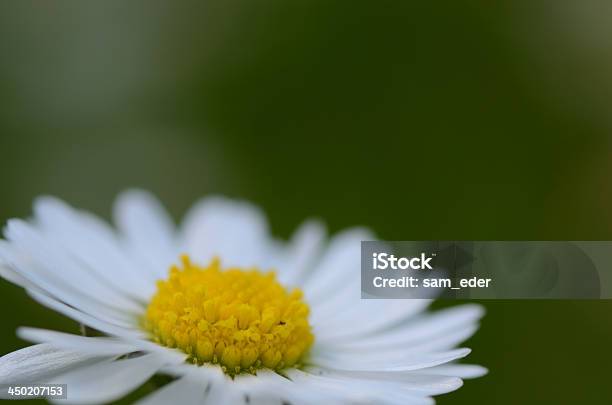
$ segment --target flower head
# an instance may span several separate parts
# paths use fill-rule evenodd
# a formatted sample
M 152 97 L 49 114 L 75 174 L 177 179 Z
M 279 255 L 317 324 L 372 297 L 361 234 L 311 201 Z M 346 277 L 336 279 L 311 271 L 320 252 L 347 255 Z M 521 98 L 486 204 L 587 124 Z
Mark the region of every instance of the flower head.
M 455 390 L 463 384 L 461 378 L 477 377 L 487 372 L 481 367 L 454 363 L 469 353 L 469 349 L 454 349 L 477 330 L 482 308 L 470 304 L 432 313 L 426 312 L 428 300 L 360 300 L 360 241 L 375 238 L 365 229 L 346 230 L 327 241 L 322 224 L 310 220 L 300 227 L 288 243 L 271 238 L 263 214 L 251 204 L 211 197 L 195 205 L 177 229 L 156 199 L 143 191 L 130 191 L 120 195 L 115 208 L 116 230 L 92 215 L 74 209 L 54 198 L 38 198 L 32 221 L 9 220 L 0 243 L 0 276 L 23 287 L 33 299 L 98 332 L 95 336 L 82 336 L 31 328 L 19 328 L 18 335 L 38 344 L 0 357 L 0 382 L 5 384 L 28 383 L 68 383 L 68 403 L 103 403 L 122 397 L 157 374 L 168 374 L 173 380 L 143 399 L 143 403 L 224 403 L 287 402 L 292 404 L 346 402 L 430 403 L 431 396 Z

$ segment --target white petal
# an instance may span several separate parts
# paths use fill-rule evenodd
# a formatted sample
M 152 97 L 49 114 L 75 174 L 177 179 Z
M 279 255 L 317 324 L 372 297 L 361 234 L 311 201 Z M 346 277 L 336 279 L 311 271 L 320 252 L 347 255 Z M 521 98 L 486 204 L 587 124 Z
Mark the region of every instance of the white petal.
M 268 228 L 265 216 L 259 209 L 249 203 L 236 201 L 218 197 L 210 197 L 199 202 L 192 208 L 186 216 L 183 225 L 183 239 L 189 253 L 195 261 L 201 264 L 206 264 L 215 256 L 220 257 L 224 266 L 239 266 L 243 267 L 260 266 L 265 263 L 268 250 Z
M 280 405 L 288 403 L 295 405 L 305 405 L 319 403 L 338 403 L 343 396 L 336 393 L 323 392 L 322 390 L 314 390 L 305 385 L 298 384 L 270 370 L 262 370 L 257 372 L 257 376 L 245 375 L 237 376 L 233 382 L 236 387 L 244 396 L 249 398 L 249 404 L 256 405 L 266 405 L 273 404 Z
M 28 280 L 20 285 L 26 288 L 29 295 L 40 294 L 48 297 L 52 296 L 61 296 L 69 304 L 88 314 L 96 318 L 117 326 L 128 327 L 136 326 L 136 320 L 135 316 L 128 313 L 124 313 L 118 309 L 107 306 L 96 301 L 94 302 L 79 292 L 75 292 L 71 287 L 54 280 L 50 280 L 34 272 L 38 265 L 33 262 L 28 263 L 22 258 L 16 258 L 14 263 L 19 263 L 20 268 L 26 268 L 29 270 L 19 275 Z M 0 255 L 6 258 L 15 253 L 14 249 L 6 250 L 6 244 L 0 240 Z
M 24 288 L 34 288 L 34 284 L 33 284 L 24 277 L 20 275 L 17 271 L 14 270 L 12 266 L 7 263 L 0 263 L 0 276 L 10 282 Z
M 401 346 L 369 346 L 366 348 L 355 348 L 349 347 L 345 348 L 341 346 L 327 347 L 315 346 L 311 353 L 315 356 L 320 353 L 324 358 L 331 358 L 341 363 L 357 358 L 366 365 L 370 362 L 381 362 L 385 361 L 392 362 L 405 358 L 410 358 L 415 355 L 426 353 L 433 353 L 450 350 L 454 348 L 468 336 L 474 333 L 479 328 L 475 325 L 471 325 L 466 328 L 461 329 L 456 332 L 440 335 L 434 338 L 421 341 L 414 344 L 407 343 Z
M 62 314 L 78 322 L 110 335 L 131 338 L 142 338 L 146 337 L 144 333 L 138 329 L 134 328 L 125 328 L 106 322 L 95 317 L 77 310 L 43 293 L 32 290 L 27 290 L 27 293 L 36 301 L 42 305 Z
M 357 339 L 353 338 L 344 340 L 331 346 L 339 346 L 344 349 L 360 350 L 379 349 L 385 348 L 395 350 L 399 347 L 414 347 L 429 344 L 437 338 L 441 338 L 455 344 L 461 343 L 461 338 L 468 338 L 476 326 L 476 322 L 484 315 L 484 309 L 480 305 L 470 304 L 450 308 L 431 313 L 423 314 L 407 323 L 394 329 L 384 331 Z M 455 331 L 459 331 L 458 335 L 450 339 L 450 334 Z M 396 301 L 388 301 L 400 305 Z
M 381 330 L 397 326 L 423 311 L 432 301 L 423 299 L 401 300 L 363 300 L 357 297 L 353 297 L 324 312 L 313 313 L 311 320 L 317 334 L 317 340 L 322 343 L 345 342 L 363 335 L 372 335 Z
M 109 286 L 90 272 L 79 266 L 66 255 L 62 248 L 57 246 L 56 242 L 42 235 L 30 225 L 21 220 L 10 220 L 4 233 L 11 243 L 0 242 L 0 256 L 25 278 L 42 289 L 76 307 L 80 307 L 89 312 L 97 310 L 105 310 L 104 316 L 111 316 L 110 311 L 114 312 L 113 318 L 124 318 L 123 314 L 131 312 L 135 314 L 142 311 L 142 307 L 131 300 L 117 293 L 115 289 Z
M 393 382 L 400 383 L 405 388 L 416 393 L 427 395 L 438 395 L 450 392 L 460 388 L 463 384 L 462 380 L 457 377 L 417 374 L 417 372 L 357 372 L 332 370 L 313 367 L 309 367 L 305 371 L 314 375 L 325 376 L 342 379 L 353 379 L 357 380 Z
M 163 405 L 167 404 L 196 405 L 203 404 L 207 394 L 207 382 L 203 381 L 194 381 L 187 377 L 183 377 L 164 386 L 136 403 L 139 405 Z
M 478 365 L 460 364 L 446 364 L 434 367 L 421 370 L 419 372 L 429 375 L 456 376 L 464 379 L 468 379 L 477 378 L 485 375 L 489 372 L 486 368 Z
M 80 404 L 94 404 L 103 403 L 115 400 L 127 394 L 148 380 L 164 363 L 163 357 L 151 354 L 120 360 L 107 361 L 92 365 L 79 368 L 56 377 L 49 383 L 67 384 L 67 400 L 57 400 L 57 403 Z
M 126 242 L 133 253 L 140 259 L 139 264 L 146 266 L 156 277 L 166 278 L 169 267 L 178 260 L 179 250 L 176 244 L 174 224 L 161 204 L 151 193 L 138 190 L 131 190 L 123 193 L 117 198 L 114 209 L 114 216 L 117 227 L 126 238 Z
M 217 366 L 204 366 L 200 367 L 188 364 L 181 364 L 173 368 L 176 370 L 180 370 L 178 379 L 172 382 L 137 402 L 138 405 L 161 405 L 171 403 L 175 403 L 183 405 L 230 403 L 228 400 L 230 396 L 236 396 L 237 392 L 232 393 L 231 381 L 227 385 L 228 379 Z M 220 395 L 225 398 L 219 398 Z
M 225 380 L 219 383 L 212 383 L 210 386 L 209 391 L 206 398 L 205 404 L 211 405 L 224 404 L 235 404 L 239 403 L 244 402 L 244 396 L 238 391 L 234 389 L 233 384 L 231 380 Z
M 323 224 L 318 221 L 307 221 L 298 228 L 292 237 L 286 249 L 286 258 L 278 269 L 279 280 L 285 285 L 300 285 L 307 276 L 308 271 L 311 270 L 319 256 L 324 244 L 326 232 Z
M 470 349 L 462 348 L 444 352 L 434 353 L 412 354 L 402 357 L 396 357 L 393 359 L 386 358 L 376 359 L 370 359 L 367 361 L 363 361 L 357 356 L 350 357 L 331 353 L 327 353 L 323 354 L 319 353 L 313 354 L 307 362 L 312 365 L 336 370 L 357 371 L 409 371 L 432 367 L 446 363 L 465 357 L 470 353 Z
M 17 330 L 17 335 L 22 339 L 36 343 L 49 343 L 54 347 L 67 350 L 71 350 L 92 355 L 107 356 L 120 355 L 138 351 L 139 347 L 116 338 L 108 337 L 88 337 L 36 328 L 22 327 Z
M 287 375 L 291 379 L 299 386 L 312 390 L 319 390 L 340 397 L 344 403 L 365 403 L 402 404 L 433 404 L 433 400 L 427 396 L 416 393 L 409 390 L 396 383 L 385 383 L 381 381 L 372 381 L 356 379 L 347 379 L 343 380 L 312 375 L 296 369 L 287 370 Z
M 178 378 L 191 375 L 196 378 L 200 378 L 206 381 L 210 379 L 214 380 L 226 378 L 219 365 L 206 364 L 201 366 L 197 366 L 188 362 L 181 362 L 183 363 L 171 364 L 163 367 L 159 372 Z
M 479 324 L 470 324 L 472 325 L 463 326 L 455 330 L 444 333 L 416 343 L 406 348 L 403 344 L 400 349 L 398 346 L 392 347 L 386 347 L 380 352 L 395 353 L 401 352 L 403 355 L 420 352 L 425 353 L 444 351 L 456 347 L 471 337 L 479 328 Z
M 357 228 L 345 231 L 333 237 L 328 248 L 317 267 L 306 281 L 304 287 L 304 291 L 310 302 L 316 302 L 321 301 L 337 292 L 339 287 L 345 286 L 346 282 L 355 278 L 359 279 L 360 275 L 361 251 L 361 240 L 374 240 L 374 236 L 366 229 Z
M 126 295 L 143 300 L 148 299 L 154 278 L 148 271 L 142 271 L 128 258 L 119 242 L 116 232 L 105 222 L 89 213 L 77 211 L 62 201 L 52 197 L 40 197 L 35 201 L 34 208 L 37 222 L 48 236 L 55 240 L 87 269 L 95 273 L 102 279 Z
M 15 384 L 42 383 L 47 382 L 50 378 L 79 366 L 90 364 L 102 359 L 100 356 L 85 354 L 67 350 L 59 349 L 49 344 L 38 344 L 8 354 L 0 358 L 0 381 L 4 384 Z

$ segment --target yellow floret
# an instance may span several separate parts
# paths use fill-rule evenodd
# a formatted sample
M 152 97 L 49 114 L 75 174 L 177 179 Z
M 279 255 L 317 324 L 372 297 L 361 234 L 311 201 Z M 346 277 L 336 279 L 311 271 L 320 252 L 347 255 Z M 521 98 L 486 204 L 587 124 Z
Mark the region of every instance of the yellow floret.
M 217 258 L 204 268 L 193 264 L 187 256 L 182 256 L 182 267 L 172 266 L 167 280 L 158 281 L 156 293 L 149 304 L 143 319 L 143 325 L 157 343 L 184 351 L 195 364 L 211 363 L 220 364 L 225 372 L 231 376 L 243 372 L 254 373 L 257 368 L 267 368 L 277 370 L 297 365 L 311 346 L 314 339 L 308 319 L 309 309 L 299 288 L 288 292 L 277 280 L 274 273 L 264 273 L 255 268 L 246 270 L 238 268 L 221 269 L 220 262 Z

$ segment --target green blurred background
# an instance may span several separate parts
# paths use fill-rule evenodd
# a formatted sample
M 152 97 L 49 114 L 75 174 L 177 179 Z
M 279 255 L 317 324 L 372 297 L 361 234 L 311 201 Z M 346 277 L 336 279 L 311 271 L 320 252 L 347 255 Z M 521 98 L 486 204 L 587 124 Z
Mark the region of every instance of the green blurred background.
M 612 3 L 604 1 L 451 1 L 429 2 L 389 1 L 239 1 L 119 1 L 95 2 L 7 1 L 0 3 L 0 220 L 30 215 L 33 197 L 49 193 L 108 218 L 114 196 L 126 187 L 141 186 L 159 195 L 176 219 L 200 196 L 214 192 L 251 200 L 266 209 L 276 235 L 286 237 L 306 216 L 322 217 L 333 232 L 355 224 L 371 226 L 381 238 L 402 240 L 453 239 L 612 240 L 611 124 L 612 86 Z M 468 360 L 491 368 L 488 377 L 468 382 L 459 392 L 437 398 L 440 403 L 611 403 L 609 362 L 612 357 L 612 301 L 573 302 L 490 301 L 480 332 L 467 343 L 475 350 Z M 31 302 L 21 290 L 0 280 L 0 354 L 27 345 L 13 335 L 19 324 L 75 331 L 75 324 Z

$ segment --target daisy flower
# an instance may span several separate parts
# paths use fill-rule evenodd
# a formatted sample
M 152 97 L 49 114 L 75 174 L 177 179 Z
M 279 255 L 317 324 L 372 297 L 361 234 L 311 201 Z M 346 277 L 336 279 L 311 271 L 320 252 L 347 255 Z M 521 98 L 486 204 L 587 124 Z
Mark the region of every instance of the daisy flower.
M 158 374 L 170 381 L 139 401 L 143 404 L 282 404 L 345 403 L 432 404 L 432 396 L 458 389 L 463 379 L 481 376 L 487 371 L 483 367 L 455 363 L 471 350 L 455 347 L 475 332 L 484 310 L 478 305 L 463 305 L 436 312 L 427 312 L 428 300 L 360 300 L 360 241 L 376 239 L 367 229 L 349 229 L 328 239 L 323 226 L 318 221 L 306 221 L 287 242 L 271 238 L 264 213 L 248 203 L 217 197 L 203 199 L 189 211 L 180 227 L 176 227 L 159 202 L 147 192 L 133 190 L 121 194 L 114 207 L 115 229 L 93 215 L 75 209 L 52 197 L 37 198 L 32 220 L 9 219 L 0 242 L 0 274 L 9 281 L 23 287 L 34 300 L 82 324 L 82 335 L 25 327 L 17 330 L 19 337 L 37 344 L 0 357 L 0 384 L 47 383 L 67 384 L 68 399 L 59 402 L 80 404 L 103 403 L 119 399 Z

